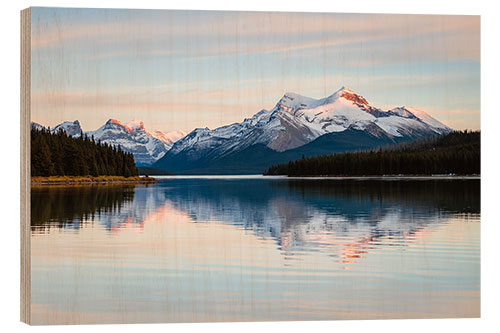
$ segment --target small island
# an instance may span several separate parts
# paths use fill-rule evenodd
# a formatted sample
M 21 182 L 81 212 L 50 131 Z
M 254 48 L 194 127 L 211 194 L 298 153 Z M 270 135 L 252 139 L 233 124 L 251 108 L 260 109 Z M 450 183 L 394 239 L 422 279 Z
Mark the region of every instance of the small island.
M 157 182 L 155 178 L 147 176 L 140 177 L 132 154 L 122 150 L 120 146 L 115 146 L 95 141 L 93 137 L 89 137 L 82 132 L 79 136 L 74 137 L 70 136 L 62 129 L 53 134 L 49 129 L 42 128 L 38 129 L 32 127 L 31 132 L 31 185 L 62 185 L 85 184 L 113 184 L 136 183 L 148 184 Z

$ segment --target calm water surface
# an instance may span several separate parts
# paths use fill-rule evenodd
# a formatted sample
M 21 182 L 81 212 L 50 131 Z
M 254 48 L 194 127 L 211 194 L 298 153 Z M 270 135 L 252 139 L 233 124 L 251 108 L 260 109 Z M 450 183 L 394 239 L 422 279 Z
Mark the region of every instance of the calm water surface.
M 155 185 L 50 186 L 32 188 L 32 319 L 35 324 L 58 323 L 110 323 L 301 320 L 454 317 L 479 317 L 480 310 L 480 180 L 331 180 L 252 177 L 165 177 Z

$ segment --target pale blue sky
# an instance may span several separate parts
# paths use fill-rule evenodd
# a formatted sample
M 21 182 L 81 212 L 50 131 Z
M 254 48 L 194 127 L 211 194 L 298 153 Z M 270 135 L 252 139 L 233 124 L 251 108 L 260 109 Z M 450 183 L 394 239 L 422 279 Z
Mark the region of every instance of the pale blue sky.
M 314 98 L 323 98 L 345 85 L 363 96 L 373 105 L 386 109 L 403 105 L 413 106 L 424 110 L 439 120 L 456 129 L 479 129 L 480 91 L 480 25 L 478 16 L 392 15 L 241 12 L 91 9 L 32 8 L 32 120 L 51 126 L 66 120 L 80 119 L 84 130 L 94 130 L 111 117 L 124 122 L 141 118 L 149 130 L 191 130 L 197 127 L 214 127 L 242 120 L 264 108 L 271 109 L 286 91 L 291 91 Z

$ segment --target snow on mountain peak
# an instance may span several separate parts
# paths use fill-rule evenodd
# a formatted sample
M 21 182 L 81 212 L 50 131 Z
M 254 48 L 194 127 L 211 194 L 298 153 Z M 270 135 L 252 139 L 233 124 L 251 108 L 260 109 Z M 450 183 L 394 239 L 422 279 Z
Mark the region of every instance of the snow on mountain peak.
M 381 124 L 398 123 L 397 128 L 401 126 L 400 122 L 401 118 L 417 121 L 423 124 L 430 126 L 430 130 L 439 133 L 452 130 L 423 111 L 412 107 L 403 106 L 386 111 L 370 105 L 365 98 L 346 87 L 342 86 L 341 88 L 328 97 L 320 99 L 314 99 L 290 92 L 287 92 L 278 103 L 275 108 L 282 116 L 287 117 L 300 118 L 304 118 L 308 127 L 314 123 L 321 127 L 315 132 L 322 133 L 326 129 L 329 131 L 341 131 L 348 127 L 353 123 L 361 120 L 366 121 L 373 121 Z M 402 135 L 400 129 L 392 129 L 390 134 L 398 136 Z M 392 117 L 398 117 L 398 120 Z
M 76 121 L 64 121 L 64 122 L 57 125 L 56 127 L 64 127 L 71 126 L 73 125 L 80 126 L 80 124 L 78 120 L 74 120 Z
M 182 131 L 178 130 L 177 131 L 163 132 L 157 130 L 151 133 L 150 134 L 150 135 L 161 141 L 165 143 L 172 144 L 184 137 L 187 134 Z
M 145 127 L 143 121 L 139 120 L 134 120 L 128 123 L 125 125 L 131 129 L 136 130 L 138 129 L 145 130 Z
M 446 132 L 448 132 L 452 130 L 447 126 L 443 124 L 422 110 L 414 107 L 402 106 L 404 107 L 396 108 L 397 109 L 404 110 L 411 113 L 412 114 L 421 121 L 432 127 L 436 129 L 443 130 Z M 396 110 L 394 109 L 390 111 Z
M 280 125 L 273 125 L 273 131 L 269 131 L 267 143 L 269 148 L 279 151 L 295 148 L 325 134 L 335 132 L 341 132 L 349 128 L 361 130 L 372 131 L 375 127 L 392 137 L 413 137 L 424 136 L 430 133 L 445 133 L 450 129 L 425 113 L 416 109 L 405 107 L 386 111 L 370 105 L 364 97 L 343 86 L 331 95 L 321 99 L 314 99 L 294 93 L 288 92 L 283 96 L 271 112 L 278 117 Z
M 128 132 L 131 132 L 131 129 L 125 124 L 116 119 L 111 118 L 101 127 L 106 129 L 109 128 L 114 128 L 115 126 L 115 125 L 121 128 L 122 128 Z
M 142 165 L 151 165 L 163 156 L 172 146 L 177 141 L 187 135 L 181 131 L 173 131 L 165 133 L 161 131 L 148 132 L 145 128 L 143 121 L 139 120 L 134 120 L 125 124 L 116 119 L 110 118 L 100 127 L 97 130 L 84 132 L 88 137 L 92 137 L 97 141 L 115 146 L 120 146 L 124 151 L 132 153 L 137 164 Z M 78 120 L 73 121 L 64 121 L 50 130 L 54 133 L 62 129 L 69 136 L 78 137 L 82 134 L 82 129 Z M 39 130 L 45 127 L 31 121 L 31 127 Z
M 358 105 L 368 105 L 368 103 L 365 98 L 355 93 L 348 89 L 344 89 L 342 92 L 342 95 L 339 97 L 349 100 Z
M 329 104 L 340 98 L 343 98 L 352 102 L 359 106 L 364 105 L 368 105 L 368 103 L 365 98 L 346 87 L 342 86 L 341 88 L 331 95 L 324 99 L 325 103 L 325 104 Z
M 350 93 L 354 93 L 354 92 L 345 86 L 342 86 L 341 88 L 336 91 L 333 95 L 337 95 L 341 96 L 344 92 Z
M 292 114 L 299 110 L 310 109 L 314 109 L 320 106 L 331 104 L 342 98 L 359 107 L 364 108 L 370 106 L 365 98 L 346 87 L 342 86 L 341 88 L 328 97 L 320 99 L 314 99 L 291 92 L 286 92 L 276 105 L 276 108 L 280 109 Z M 370 113 L 370 110 L 366 111 Z
M 110 129 L 114 125 L 121 127 L 129 133 L 140 130 L 145 131 L 145 127 L 143 122 L 139 120 L 134 120 L 125 124 L 118 120 L 111 118 L 106 122 L 104 126 L 108 128 L 109 127 Z
M 33 129 L 40 130 L 45 128 L 44 126 L 38 123 L 31 121 L 30 126 Z
M 205 168 L 211 164 L 216 165 L 226 157 L 233 163 L 231 158 L 238 155 L 238 161 L 246 159 L 246 149 L 255 146 L 258 152 L 263 148 L 256 145 L 262 145 L 276 152 L 283 152 L 310 144 L 318 146 L 318 153 L 324 153 L 330 138 L 314 143 L 314 140 L 324 135 L 349 131 L 346 135 L 357 137 L 361 140 L 371 136 L 369 140 L 379 140 L 380 144 L 410 140 L 431 135 L 446 133 L 451 130 L 419 109 L 404 107 L 386 111 L 370 105 L 365 98 L 344 86 L 329 96 L 321 99 L 314 99 L 291 92 L 286 92 L 271 110 L 262 110 L 241 122 L 225 125 L 211 130 L 207 128 L 197 128 L 173 144 L 172 148 L 154 166 L 172 171 Z M 365 147 L 365 143 L 358 143 L 354 139 L 353 146 Z M 249 159 L 260 159 L 250 153 Z M 332 145 L 332 151 L 338 148 Z M 310 145 L 307 149 L 312 149 Z
M 319 101 L 311 98 L 300 95 L 296 93 L 290 92 L 286 92 L 277 104 L 277 107 L 289 112 L 292 112 L 299 109 L 312 108 L 320 105 Z
M 404 106 L 400 107 L 397 107 L 393 109 L 392 108 L 389 112 L 402 117 L 407 118 L 416 118 L 416 116 Z
M 115 119 L 109 119 L 105 124 L 95 131 L 88 132 L 88 135 L 92 135 L 97 140 L 114 145 L 120 145 L 124 151 L 131 152 L 134 156 L 135 162 L 140 165 L 150 165 L 160 158 L 172 147 L 173 143 L 183 136 L 183 132 L 175 132 L 171 134 L 155 131 L 151 133 L 146 130 L 143 121 L 139 120 L 134 120 L 125 124 Z
M 108 125 L 106 124 L 115 124 L 125 127 L 125 125 L 119 121 L 115 119 L 111 118 L 104 124 Z
M 52 129 L 51 132 L 55 133 L 61 130 L 65 131 L 68 136 L 79 137 L 81 134 L 82 130 L 80 124 L 78 120 L 74 120 L 76 121 L 64 121 L 63 123 L 59 124 Z

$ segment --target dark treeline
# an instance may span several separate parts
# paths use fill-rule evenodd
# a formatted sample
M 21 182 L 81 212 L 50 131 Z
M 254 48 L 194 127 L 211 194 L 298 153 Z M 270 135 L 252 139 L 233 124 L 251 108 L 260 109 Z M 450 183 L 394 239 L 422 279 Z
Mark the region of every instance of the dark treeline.
M 133 201 L 135 193 L 135 186 L 131 185 L 101 185 L 97 186 L 92 186 L 52 187 L 48 186 L 34 187 L 31 190 L 31 227 L 37 227 L 38 232 L 48 228 L 52 227 L 65 228 L 78 228 L 82 227 L 81 221 L 94 221 L 97 217 L 102 223 L 106 223 L 105 219 L 100 218 L 101 214 L 119 214 L 124 205 Z
M 31 130 L 31 176 L 121 176 L 129 177 L 138 175 L 133 156 L 131 153 L 124 152 L 121 148 L 98 142 L 84 134 L 77 138 L 70 137 L 61 129 L 56 133 L 52 133 L 47 129 L 38 130 L 33 128 Z
M 454 174 L 460 175 L 473 174 L 480 174 L 480 132 L 458 131 L 441 136 L 432 137 L 415 141 L 411 143 L 397 145 L 376 151 L 337 154 L 307 158 L 291 161 L 287 164 L 279 164 L 271 167 L 266 171 L 265 175 L 312 176 L 353 176 L 376 175 L 413 175 Z
M 139 175 L 145 175 L 149 176 L 154 175 L 152 176 L 161 175 L 174 175 L 174 174 L 170 172 L 165 170 L 161 170 L 150 167 L 138 166 L 138 169 Z
M 324 200 L 331 202 L 335 200 L 354 203 L 354 211 L 359 211 L 364 203 L 369 203 L 369 207 L 380 205 L 434 209 L 444 213 L 480 213 L 480 180 L 472 179 L 457 179 L 453 178 L 441 179 L 416 179 L 394 180 L 366 179 L 362 180 L 356 179 L 316 179 L 298 178 L 285 182 L 277 180 L 272 185 L 276 187 L 286 187 L 290 194 L 298 195 L 312 202 Z M 332 206 L 337 209 L 336 205 Z

